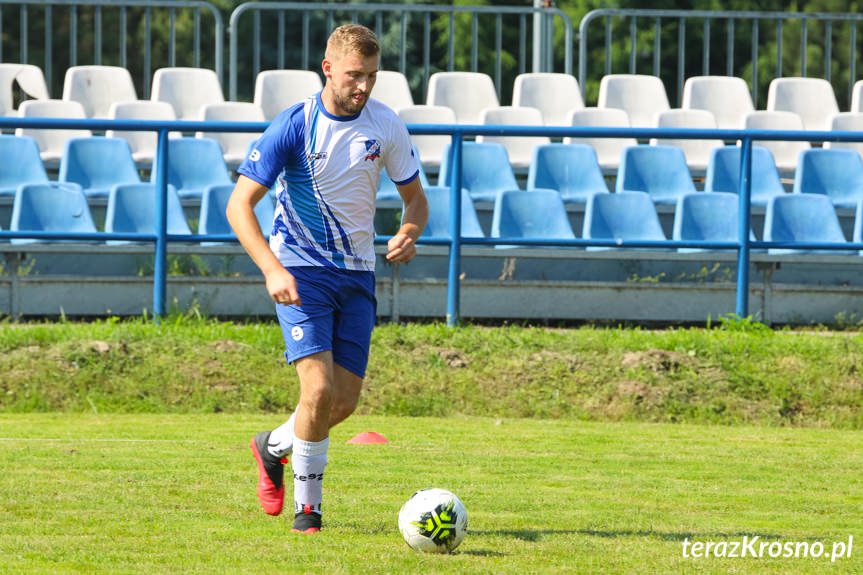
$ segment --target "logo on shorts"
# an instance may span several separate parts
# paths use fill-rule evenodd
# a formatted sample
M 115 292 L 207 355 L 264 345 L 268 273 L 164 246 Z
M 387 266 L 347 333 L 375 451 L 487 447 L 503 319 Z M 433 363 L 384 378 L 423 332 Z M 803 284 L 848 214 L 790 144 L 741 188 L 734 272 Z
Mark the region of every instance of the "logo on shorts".
M 366 154 L 364 160 L 370 160 L 374 161 L 380 157 L 381 149 L 381 144 L 376 140 L 372 139 L 365 142 Z
M 261 153 L 258 149 L 254 149 L 250 154 L 249 156 L 249 160 L 255 162 L 259 161 L 261 157 Z
M 292 337 L 294 341 L 298 341 L 302 339 L 304 335 L 303 329 L 299 326 L 294 326 L 291 330 L 291 337 Z

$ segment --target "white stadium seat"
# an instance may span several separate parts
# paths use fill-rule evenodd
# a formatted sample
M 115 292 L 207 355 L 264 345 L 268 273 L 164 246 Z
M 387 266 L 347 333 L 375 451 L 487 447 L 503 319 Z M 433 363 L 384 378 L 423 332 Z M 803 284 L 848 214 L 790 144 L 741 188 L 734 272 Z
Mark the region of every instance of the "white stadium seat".
M 138 100 L 126 102 L 117 102 L 111 105 L 108 115 L 110 119 L 145 120 L 160 121 L 172 121 L 176 119 L 173 107 L 169 103 L 147 100 Z M 107 130 L 105 136 L 123 138 L 129 143 L 136 165 L 140 168 L 149 169 L 154 161 L 157 144 L 157 133 L 148 131 L 123 131 Z M 178 137 L 182 134 L 171 132 L 168 137 Z
M 746 115 L 755 110 L 748 86 L 742 78 L 727 76 L 695 76 L 685 80 L 681 108 L 686 109 L 693 109 L 706 110 L 713 114 L 717 127 L 721 129 L 742 129 Z
M 133 101 L 138 99 L 131 75 L 126 68 L 111 66 L 87 65 L 89 66 L 75 66 L 68 68 L 65 75 L 62 99 L 76 101 L 81 103 L 88 118 L 108 118 L 111 105 L 116 102 Z
M 780 130 L 787 131 L 804 129 L 800 116 L 794 113 L 785 111 L 755 111 L 746 116 L 744 127 L 748 130 L 754 129 L 761 130 Z M 773 153 L 777 168 L 783 177 L 792 177 L 796 169 L 798 158 L 800 152 L 811 148 L 810 143 L 805 141 L 754 141 L 753 144 L 767 148 Z
M 404 74 L 396 71 L 379 70 L 377 74 L 377 79 L 372 91 L 372 97 L 382 102 L 397 112 L 401 109 L 406 107 L 413 106 L 414 102 L 407 79 Z
M 426 105 L 448 106 L 454 110 L 458 124 L 480 124 L 480 112 L 486 108 L 499 106 L 499 101 L 491 77 L 486 74 L 469 72 L 440 72 L 430 75 Z
M 322 89 L 322 83 L 319 73 L 307 70 L 270 70 L 260 72 L 256 77 L 254 97 L 253 102 L 262 108 L 266 121 L 271 121 L 281 112 L 291 106 L 318 92 Z
M 687 165 L 693 176 L 703 176 L 706 172 L 712 150 L 725 144 L 720 139 L 663 139 L 651 138 L 650 145 L 671 145 L 681 148 L 685 155 Z M 657 128 L 716 129 L 716 123 L 712 113 L 706 110 L 686 109 L 673 109 L 658 114 Z
M 556 73 L 525 73 L 517 76 L 514 81 L 512 105 L 516 107 L 526 106 L 539 109 L 542 114 L 544 124 L 550 126 L 568 126 L 568 115 L 571 110 L 583 108 L 584 104 L 576 78 L 570 74 Z
M 839 112 L 838 104 L 832 86 L 827 80 L 816 78 L 776 78 L 771 81 L 768 89 L 767 110 L 793 112 L 801 118 L 805 130 L 828 131 L 833 117 Z
M 230 122 L 265 122 L 264 114 L 260 106 L 252 103 L 236 102 L 225 102 L 223 103 L 205 105 L 202 109 L 200 120 L 205 121 Z M 250 142 L 260 137 L 260 133 L 248 132 L 198 132 L 195 137 L 202 138 L 211 138 L 217 141 L 221 147 L 225 161 L 230 170 L 236 169 L 246 157 L 248 148 Z
M 18 136 L 29 136 L 35 139 L 40 149 L 40 155 L 46 168 L 55 168 L 59 167 L 66 139 L 80 137 L 89 137 L 93 134 L 89 130 L 51 129 L 30 129 L 18 128 L 15 133 Z M 37 117 L 60 118 L 85 119 L 84 107 L 78 102 L 53 99 L 46 100 L 29 100 L 21 103 L 18 113 L 20 117 Z
M 512 167 L 516 170 L 526 171 L 530 164 L 534 148 L 538 145 L 550 144 L 550 138 L 542 136 L 477 136 L 475 140 L 479 143 L 485 142 L 502 144 L 506 149 Z M 480 117 L 480 124 L 489 125 L 532 126 L 543 126 L 542 115 L 538 108 L 505 106 L 487 108 L 482 111 Z
M 455 112 L 450 108 L 442 106 L 415 105 L 401 108 L 397 111 L 399 116 L 405 124 L 456 124 Z M 451 142 L 451 136 L 447 135 L 436 136 L 432 135 L 411 135 L 411 139 L 416 149 L 424 168 L 437 173 L 443 158 L 444 151 Z
M 655 127 L 658 114 L 670 108 L 664 85 L 660 79 L 655 76 L 631 74 L 613 74 L 602 77 L 600 84 L 597 108 L 618 108 L 627 112 L 632 127 Z
M 620 161 L 623 149 L 627 147 L 637 145 L 637 140 L 633 138 L 568 137 L 563 139 L 563 144 L 574 143 L 585 144 L 593 146 L 599 163 L 605 175 L 616 174 Z M 630 127 L 628 115 L 624 110 L 613 108 L 585 108 L 571 111 L 569 124 L 573 126 L 598 127 Z
M 224 96 L 217 74 L 212 70 L 201 68 L 193 68 L 176 67 L 172 68 L 162 68 L 155 71 L 151 93 L 151 100 L 168 102 L 172 105 L 178 120 L 196 120 L 200 118 L 201 109 L 204 105 L 224 102 Z

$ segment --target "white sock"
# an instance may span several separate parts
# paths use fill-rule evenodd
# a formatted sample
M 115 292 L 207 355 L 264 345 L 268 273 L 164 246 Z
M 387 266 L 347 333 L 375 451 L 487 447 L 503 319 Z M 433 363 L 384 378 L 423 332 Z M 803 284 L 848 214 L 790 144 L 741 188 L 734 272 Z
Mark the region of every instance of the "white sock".
M 296 513 L 304 512 L 307 507 L 313 512 L 321 514 L 322 492 L 322 483 L 325 467 L 327 463 L 327 453 L 329 442 L 329 437 L 319 442 L 308 442 L 295 437 L 293 447 L 293 456 L 291 462 L 294 475 L 294 494 Z
M 291 455 L 294 440 L 294 424 L 296 416 L 296 411 L 294 411 L 287 422 L 271 432 L 268 442 L 268 450 L 274 457 L 283 458 Z

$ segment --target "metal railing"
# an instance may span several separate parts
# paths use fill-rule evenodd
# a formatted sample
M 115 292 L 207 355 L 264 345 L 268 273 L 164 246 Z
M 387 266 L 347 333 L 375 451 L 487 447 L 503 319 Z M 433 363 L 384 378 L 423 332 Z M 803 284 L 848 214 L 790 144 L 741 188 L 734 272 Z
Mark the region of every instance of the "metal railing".
M 760 43 L 761 24 L 766 23 L 775 27 L 776 68 L 772 72 L 773 77 L 783 77 L 784 46 L 783 31 L 786 23 L 794 22 L 800 25 L 799 38 L 800 48 L 799 75 L 805 77 L 808 71 L 809 23 L 818 23 L 824 25 L 824 78 L 832 84 L 833 42 L 834 23 L 846 23 L 849 27 L 849 42 L 848 69 L 849 73 L 848 98 L 850 103 L 853 84 L 856 77 L 857 43 L 857 23 L 863 20 L 863 14 L 738 11 L 599 9 L 590 12 L 583 17 L 579 25 L 579 51 L 578 78 L 583 97 L 588 78 L 589 26 L 595 21 L 604 21 L 605 60 L 601 75 L 612 74 L 613 44 L 613 25 L 615 20 L 628 20 L 629 52 L 627 73 L 637 73 L 639 31 L 652 36 L 652 66 L 648 73 L 661 77 L 662 43 L 662 24 L 670 20 L 677 22 L 677 41 L 668 51 L 676 56 L 676 93 L 678 105 L 681 101 L 686 72 L 685 68 L 687 49 L 687 21 L 701 21 L 702 75 L 716 74 L 711 68 L 711 44 L 712 22 L 725 22 L 725 64 L 720 73 L 729 76 L 741 75 L 735 61 L 736 22 L 744 22 L 750 25 L 744 36 L 750 40 L 750 58 L 743 63 L 751 65 L 750 85 L 753 102 L 758 102 L 759 88 L 758 62 L 764 48 Z M 639 21 L 648 23 L 652 30 L 639 29 Z
M 750 253 L 752 249 L 781 248 L 808 250 L 863 250 L 863 243 L 759 241 L 750 239 L 752 145 L 754 140 L 781 141 L 863 142 L 863 133 L 842 131 L 828 132 L 702 129 L 494 126 L 410 124 L 408 128 L 413 135 L 448 135 L 452 137 L 451 154 L 452 174 L 450 183 L 450 238 L 420 239 L 420 244 L 449 246 L 446 321 L 448 325 L 458 325 L 460 317 L 460 290 L 461 246 L 466 245 L 504 245 L 629 248 L 694 248 L 737 251 L 736 316 L 748 317 Z M 469 238 L 461 236 L 461 184 L 462 144 L 467 136 L 543 136 L 555 138 L 570 137 L 704 139 L 739 140 L 741 144 L 738 226 L 738 240 L 725 242 L 682 240 L 557 239 L 552 240 L 505 237 L 495 238 Z M 268 123 L 162 121 L 23 118 L 0 118 L 0 128 L 73 129 L 140 131 L 154 131 L 158 133 L 157 155 L 154 164 L 157 194 L 155 232 L 150 234 L 32 232 L 0 230 L 0 240 L 22 238 L 52 240 L 121 240 L 154 243 L 153 311 L 156 319 L 164 316 L 167 279 L 167 242 L 236 242 L 232 235 L 179 235 L 167 233 L 167 177 L 165 167 L 170 160 L 167 145 L 169 132 L 262 132 Z M 377 235 L 375 244 L 384 244 L 390 238 Z
M 287 64 L 285 50 L 288 26 L 293 22 L 291 41 L 301 46 L 300 57 L 294 67 L 305 70 L 318 65 L 323 57 L 325 39 L 336 24 L 336 16 L 365 24 L 374 30 L 383 43 L 383 69 L 394 69 L 404 74 L 408 72 L 408 47 L 413 38 L 409 30 L 422 35 L 420 65 L 422 72 L 420 84 L 414 88 L 424 99 L 430 74 L 436 69 L 455 70 L 456 50 L 456 16 L 463 15 L 470 17 L 470 71 L 477 72 L 480 65 L 480 18 L 494 23 L 494 58 L 492 75 L 500 100 L 502 88 L 503 17 L 519 18 L 518 74 L 528 71 L 528 16 L 538 17 L 546 33 L 542 36 L 534 33 L 531 71 L 552 71 L 554 66 L 551 27 L 555 24 L 550 20 L 557 18 L 563 23 L 564 45 L 563 71 L 571 75 L 573 68 L 573 25 L 567 14 L 560 9 L 504 6 L 447 6 L 400 4 L 336 4 L 320 2 L 248 2 L 237 7 L 230 16 L 228 32 L 230 40 L 230 72 L 229 93 L 232 100 L 238 99 L 238 60 L 241 17 L 248 12 L 252 12 L 252 73 L 253 79 L 262 69 L 261 59 L 262 33 L 261 13 L 275 13 L 276 26 L 271 51 L 277 55 L 273 65 L 281 69 Z M 446 50 L 433 62 L 432 20 L 446 19 Z M 397 50 L 399 63 L 396 68 L 389 64 L 389 53 L 386 30 L 398 26 Z M 324 19 L 325 24 L 317 37 L 311 30 L 313 16 Z M 421 27 L 411 24 L 411 17 L 422 19 Z M 312 58 L 312 37 L 316 40 L 316 58 Z
M 167 19 L 167 59 L 160 53 L 162 66 L 183 66 L 178 57 L 180 41 L 177 36 L 177 12 L 185 10 L 192 11 L 192 35 L 182 46 L 191 46 L 191 58 L 182 58 L 186 66 L 199 67 L 212 58 L 212 64 L 221 82 L 223 77 L 224 57 L 224 24 L 221 12 L 211 3 L 200 0 L 0 0 L 0 36 L 13 37 L 8 33 L 3 33 L 3 13 L 11 8 L 18 8 L 18 55 L 11 58 L 3 52 L 3 42 L 0 40 L 0 62 L 17 61 L 21 63 L 31 63 L 29 33 L 32 26 L 30 7 L 41 8 L 43 30 L 54 30 L 68 22 L 68 62 L 62 63 L 62 70 L 79 64 L 79 47 L 92 54 L 92 59 L 87 64 L 101 65 L 111 59 L 111 65 L 140 70 L 140 78 L 133 77 L 143 98 L 149 99 L 154 62 L 153 49 L 154 41 L 153 24 L 155 12 L 158 25 L 164 25 L 162 18 Z M 49 90 L 53 95 L 58 93 L 56 83 L 63 80 L 62 75 L 55 75 L 55 48 L 53 34 L 43 32 L 44 45 L 40 47 L 43 57 L 43 69 Z M 202 50 L 201 11 L 212 15 L 214 40 L 212 56 Z M 92 26 L 85 29 L 79 21 L 83 19 L 81 7 L 92 7 Z M 137 45 L 136 54 L 142 57 L 142 61 L 130 60 L 127 52 L 131 41 Z M 111 33 L 116 34 L 116 45 L 107 38 L 106 21 L 111 17 Z M 140 8 L 144 14 L 134 14 L 143 21 L 135 23 L 129 14 L 129 8 Z M 66 9 L 61 18 L 54 12 L 57 7 Z M 139 42 L 137 32 L 142 23 L 143 28 Z M 106 44 L 115 50 L 106 53 Z

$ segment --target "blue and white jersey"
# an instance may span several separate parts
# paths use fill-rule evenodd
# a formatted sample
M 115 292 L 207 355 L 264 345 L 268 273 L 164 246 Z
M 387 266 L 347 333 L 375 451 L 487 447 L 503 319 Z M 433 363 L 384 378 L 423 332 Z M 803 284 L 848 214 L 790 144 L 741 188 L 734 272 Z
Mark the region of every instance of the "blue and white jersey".
M 397 184 L 406 184 L 418 176 L 418 166 L 406 127 L 392 110 L 377 100 L 369 99 L 360 114 L 344 117 L 334 116 L 326 112 L 319 93 L 281 112 L 272 122 L 238 170 L 243 175 L 267 187 L 278 181 L 278 201 L 273 230 L 270 237 L 270 247 L 284 266 L 331 266 L 352 270 L 373 271 L 375 262 L 374 245 L 374 227 L 375 199 L 383 167 Z

